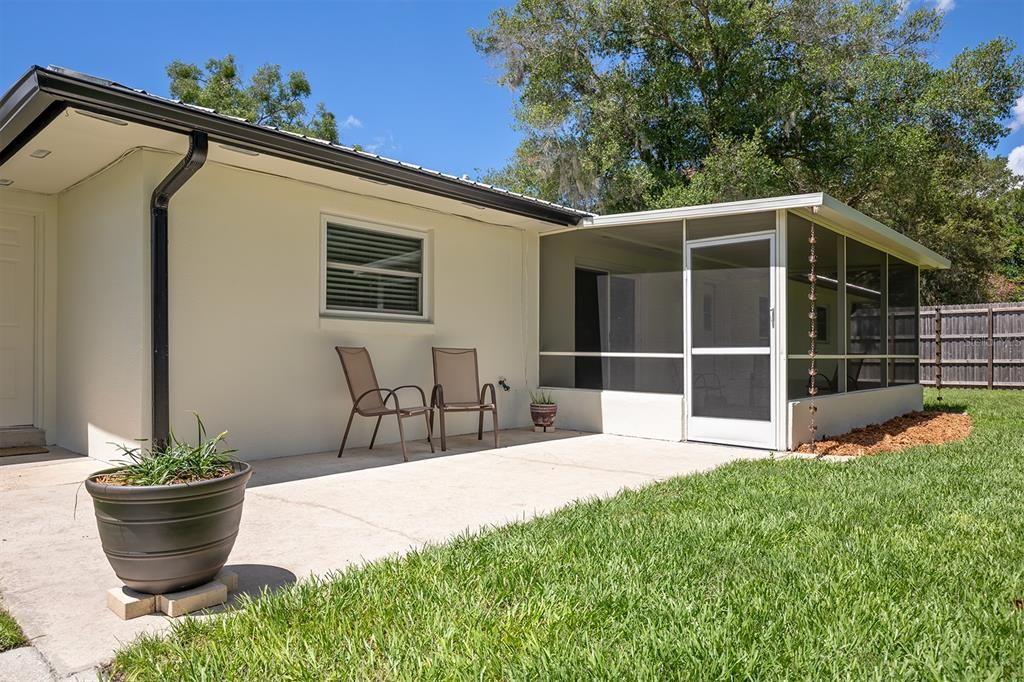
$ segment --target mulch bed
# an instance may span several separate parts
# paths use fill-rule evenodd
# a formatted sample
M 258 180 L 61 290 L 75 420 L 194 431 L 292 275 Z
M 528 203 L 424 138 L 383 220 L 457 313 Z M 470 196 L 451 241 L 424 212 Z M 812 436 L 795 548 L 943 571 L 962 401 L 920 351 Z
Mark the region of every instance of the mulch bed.
M 868 455 L 897 451 L 920 445 L 934 445 L 964 440 L 971 434 L 972 420 L 968 414 L 931 411 L 910 413 L 879 424 L 853 430 L 845 434 L 817 441 L 814 454 L 847 456 Z M 810 444 L 803 444 L 796 449 L 797 453 L 813 453 Z

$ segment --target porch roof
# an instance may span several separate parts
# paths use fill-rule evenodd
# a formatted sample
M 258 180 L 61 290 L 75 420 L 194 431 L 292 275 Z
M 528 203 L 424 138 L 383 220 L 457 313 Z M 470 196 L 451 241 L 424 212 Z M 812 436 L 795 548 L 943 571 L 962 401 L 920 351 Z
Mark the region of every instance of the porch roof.
M 840 233 L 899 257 L 924 269 L 948 269 L 952 263 L 941 255 L 827 194 L 815 193 L 664 209 L 586 217 L 573 229 L 584 229 L 638 225 L 782 210 L 790 210 Z

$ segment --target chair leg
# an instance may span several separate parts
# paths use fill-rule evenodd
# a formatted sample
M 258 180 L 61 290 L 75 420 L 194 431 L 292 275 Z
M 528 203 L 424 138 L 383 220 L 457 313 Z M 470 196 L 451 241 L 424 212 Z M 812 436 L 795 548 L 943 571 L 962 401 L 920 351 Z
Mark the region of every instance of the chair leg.
M 383 415 L 378 416 L 371 439 L 369 446 L 369 450 L 373 448 L 375 441 Z
M 409 462 L 408 458 L 405 440 L 401 414 L 395 414 L 398 422 L 398 427 L 402 452 L 404 461 Z
M 444 409 L 439 409 L 439 417 L 441 440 L 441 448 L 443 452 L 447 450 L 446 436 L 445 419 L 445 414 Z
M 484 415 L 485 411 L 481 409 L 479 413 L 478 430 L 478 440 L 482 440 L 483 433 Z
M 494 446 L 496 450 L 499 446 L 499 432 L 498 413 L 496 405 L 492 411 L 492 423 L 494 434 Z M 483 419 L 483 413 L 481 413 L 481 424 Z
M 349 433 L 355 414 L 354 408 L 350 413 L 344 433 L 340 448 L 339 447 L 338 458 L 341 458 L 346 444 Z
M 431 421 L 432 413 L 424 412 L 424 416 L 427 427 L 427 436 L 428 444 L 430 447 L 431 453 L 434 453 L 435 451 L 431 436 L 433 427 Z

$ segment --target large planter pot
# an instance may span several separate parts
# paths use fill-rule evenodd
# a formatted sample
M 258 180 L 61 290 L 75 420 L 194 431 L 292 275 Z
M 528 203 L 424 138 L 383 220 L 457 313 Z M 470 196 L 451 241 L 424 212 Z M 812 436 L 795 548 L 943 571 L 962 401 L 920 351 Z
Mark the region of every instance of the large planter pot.
M 534 425 L 538 427 L 552 427 L 557 413 L 557 404 L 530 404 L 531 417 Z
M 227 561 L 239 528 L 246 485 L 252 473 L 249 463 L 234 463 L 235 472 L 225 477 L 196 483 L 159 486 L 121 486 L 98 483 L 95 478 L 113 472 L 116 468 L 98 472 L 87 479 L 85 485 L 93 499 L 100 539 L 107 558 L 119 579 L 129 588 L 146 593 L 161 594 L 185 589 L 211 581 Z

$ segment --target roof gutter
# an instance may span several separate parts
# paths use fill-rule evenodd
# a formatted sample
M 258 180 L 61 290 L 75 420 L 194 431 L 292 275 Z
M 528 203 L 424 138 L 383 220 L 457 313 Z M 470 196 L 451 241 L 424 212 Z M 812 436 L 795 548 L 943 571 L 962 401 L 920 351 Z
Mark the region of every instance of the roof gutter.
M 211 139 L 241 148 L 386 184 L 431 194 L 559 225 L 576 225 L 587 213 L 520 197 L 495 189 L 478 186 L 413 166 L 378 158 L 285 132 L 251 124 L 241 119 L 183 105 L 89 76 L 34 66 L 7 94 L 0 103 L 0 164 L 17 151 L 10 143 L 42 109 L 54 102 L 144 125 L 185 134 L 195 131 L 205 132 Z M 22 115 L 12 116 L 26 105 L 32 105 Z
M 162 449 L 169 440 L 170 432 L 169 401 L 169 311 L 168 234 L 169 204 L 172 197 L 205 163 L 208 153 L 208 136 L 205 132 L 191 131 L 189 148 L 186 155 L 154 189 L 151 199 L 151 305 L 152 349 L 152 443 L 154 447 Z

